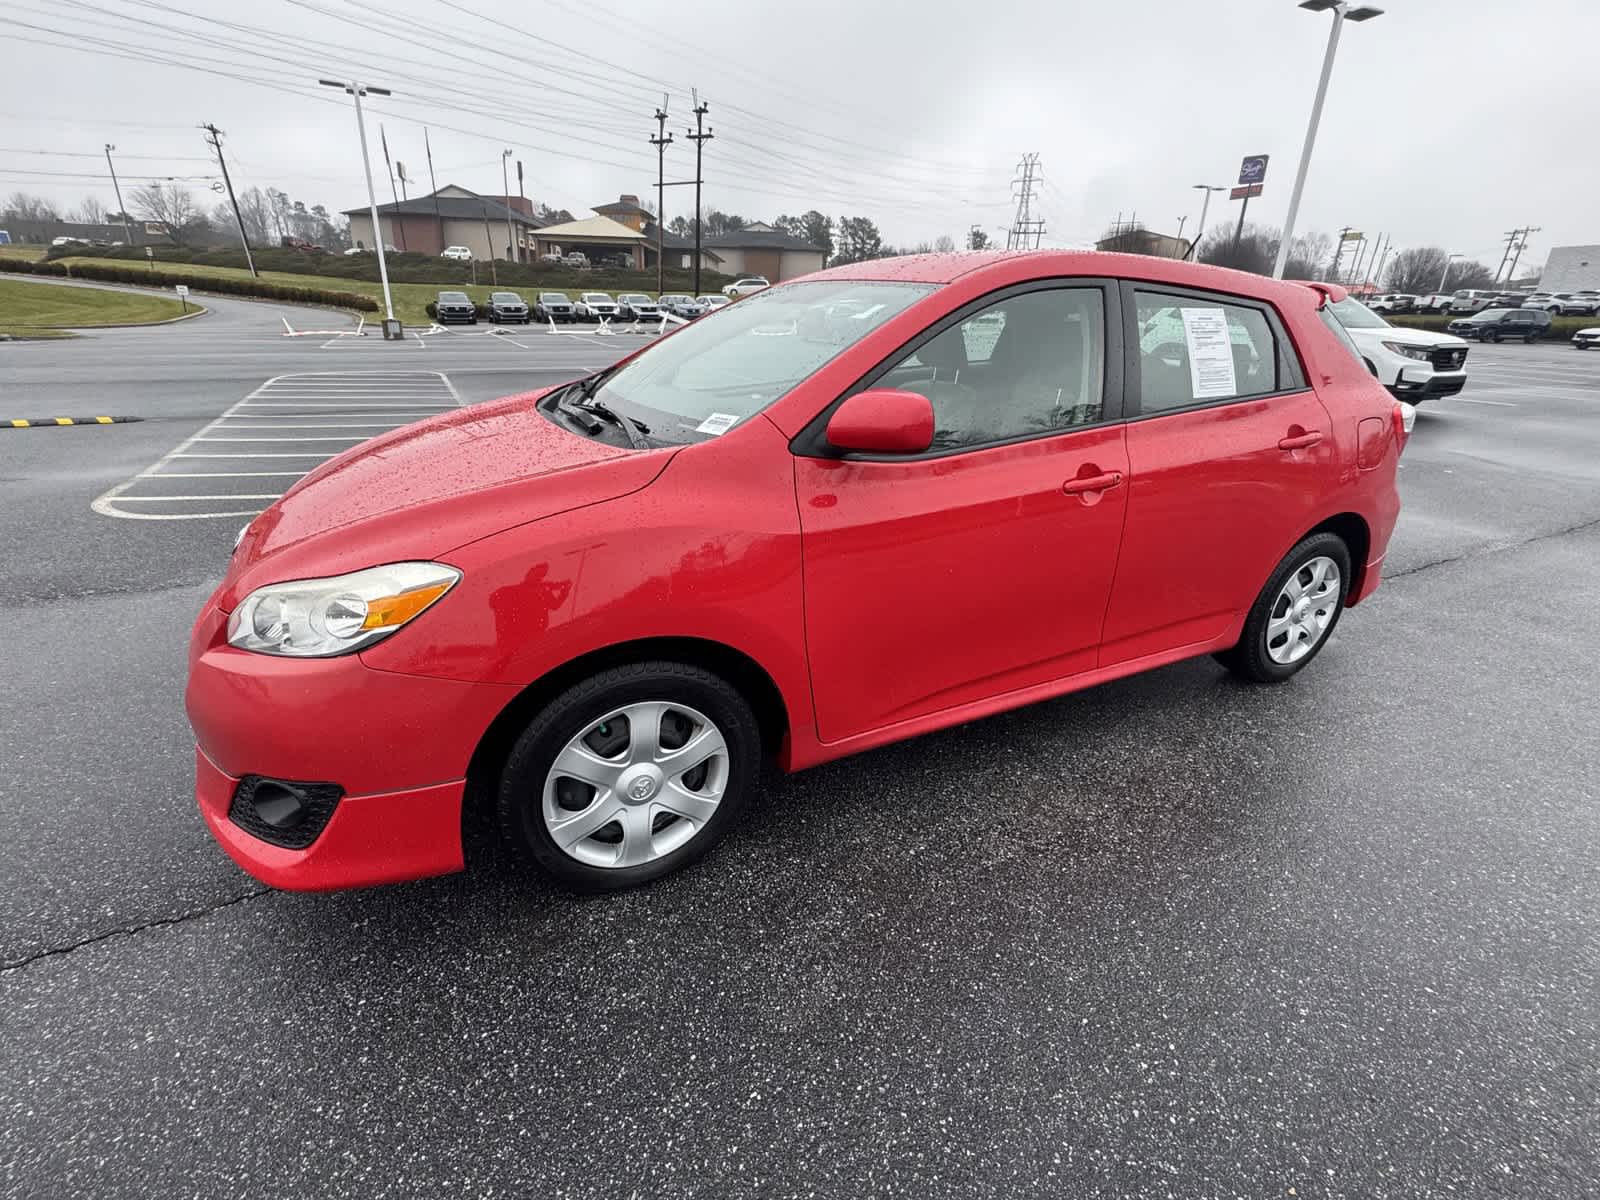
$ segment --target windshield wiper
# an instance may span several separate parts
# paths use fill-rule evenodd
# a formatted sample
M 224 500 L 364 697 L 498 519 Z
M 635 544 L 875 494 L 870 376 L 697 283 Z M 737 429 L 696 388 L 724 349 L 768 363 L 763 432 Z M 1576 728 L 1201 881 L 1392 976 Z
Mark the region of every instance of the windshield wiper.
M 587 398 L 582 401 L 574 403 L 570 406 L 581 412 L 595 415 L 615 425 L 622 430 L 634 449 L 649 449 L 649 444 L 644 435 L 648 435 L 650 431 L 648 426 L 634 418 L 622 416 L 597 399 Z

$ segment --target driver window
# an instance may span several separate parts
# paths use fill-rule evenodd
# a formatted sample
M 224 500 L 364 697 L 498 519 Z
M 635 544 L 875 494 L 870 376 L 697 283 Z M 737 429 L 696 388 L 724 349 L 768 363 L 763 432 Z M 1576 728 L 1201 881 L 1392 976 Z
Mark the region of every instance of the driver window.
M 935 418 L 934 450 L 956 449 L 1065 430 L 1101 421 L 1103 413 L 1104 347 L 1103 293 L 1097 288 L 1066 288 L 1024 293 L 999 301 L 938 335 L 890 368 L 879 384 L 919 393 L 931 401 Z

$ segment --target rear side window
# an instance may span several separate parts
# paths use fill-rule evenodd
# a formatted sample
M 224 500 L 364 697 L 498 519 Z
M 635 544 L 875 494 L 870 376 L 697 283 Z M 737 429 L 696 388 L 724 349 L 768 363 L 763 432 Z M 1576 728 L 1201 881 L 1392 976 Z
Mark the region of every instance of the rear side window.
M 1318 309 L 1318 315 L 1323 323 L 1334 336 L 1348 351 L 1355 359 L 1365 367 L 1365 361 L 1364 357 L 1342 324 L 1329 310 L 1328 305 Z
M 1135 291 L 1139 365 L 1139 409 L 1145 415 L 1238 398 L 1268 394 L 1279 390 L 1279 351 L 1270 323 L 1259 309 L 1199 298 Z

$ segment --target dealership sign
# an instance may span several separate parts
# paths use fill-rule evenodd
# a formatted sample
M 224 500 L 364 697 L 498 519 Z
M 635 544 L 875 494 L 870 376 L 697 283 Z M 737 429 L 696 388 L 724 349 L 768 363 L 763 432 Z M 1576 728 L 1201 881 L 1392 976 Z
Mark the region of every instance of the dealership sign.
M 1238 184 L 1243 186 L 1254 185 L 1259 185 L 1264 182 L 1269 156 L 1265 155 L 1243 157 L 1238 180 Z

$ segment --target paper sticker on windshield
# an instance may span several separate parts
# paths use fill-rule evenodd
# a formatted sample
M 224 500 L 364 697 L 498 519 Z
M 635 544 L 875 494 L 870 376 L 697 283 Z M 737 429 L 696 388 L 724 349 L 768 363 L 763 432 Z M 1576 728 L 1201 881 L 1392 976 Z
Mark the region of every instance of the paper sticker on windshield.
M 709 416 L 696 428 L 696 432 L 714 435 L 719 435 L 725 432 L 736 424 L 740 418 L 736 415 L 719 413 L 714 413 Z
M 1200 399 L 1231 397 L 1237 394 L 1233 354 L 1225 312 L 1219 308 L 1193 308 L 1183 307 L 1181 311 L 1188 351 L 1193 398 Z

